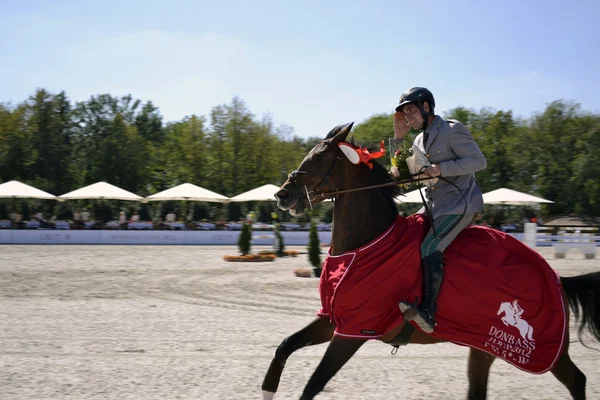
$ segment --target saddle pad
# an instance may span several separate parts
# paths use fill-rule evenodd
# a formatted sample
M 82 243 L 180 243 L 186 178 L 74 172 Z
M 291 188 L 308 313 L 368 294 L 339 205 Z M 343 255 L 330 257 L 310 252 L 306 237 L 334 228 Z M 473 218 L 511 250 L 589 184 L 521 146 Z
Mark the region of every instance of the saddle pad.
M 483 227 L 468 227 L 462 231 L 444 253 L 444 277 L 438 297 L 438 308 L 435 316 L 438 324 L 432 336 L 488 352 L 527 372 L 542 373 L 551 369 L 560 355 L 565 337 L 566 317 L 560 278 L 541 255 L 511 236 L 499 231 Z M 393 225 L 377 239 L 359 249 L 336 256 L 327 255 L 319 285 L 321 305 L 318 315 L 330 319 L 336 326 L 334 335 L 345 338 L 376 339 L 401 323 L 402 315 L 398 306 L 400 301 L 414 301 L 422 298 L 420 255 L 420 244 L 430 225 L 420 214 L 406 218 L 399 216 Z

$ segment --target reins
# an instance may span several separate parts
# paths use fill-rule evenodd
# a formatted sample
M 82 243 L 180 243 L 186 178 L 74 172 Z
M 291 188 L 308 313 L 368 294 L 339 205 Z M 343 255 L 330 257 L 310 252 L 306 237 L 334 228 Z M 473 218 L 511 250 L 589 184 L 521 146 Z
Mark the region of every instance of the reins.
M 319 197 L 324 198 L 328 198 L 335 197 L 340 194 L 373 189 L 412 183 L 432 179 L 430 176 L 425 178 L 414 178 L 402 180 L 392 181 L 394 182 L 388 182 L 381 184 L 367 186 L 348 189 L 339 190 L 328 192 L 320 193 L 316 193 L 315 198 Z
M 329 167 L 326 173 L 317 173 L 300 170 L 293 171 L 289 174 L 289 178 L 292 182 L 297 183 L 298 175 L 306 174 L 323 176 L 323 180 L 316 186 L 315 190 L 309 191 L 307 186 L 303 184 L 306 197 L 310 208 L 313 209 L 313 201 L 319 198 L 323 199 L 333 198 L 334 200 L 341 194 L 350 193 L 359 191 L 376 189 L 381 188 L 430 180 L 436 177 L 429 177 L 415 178 L 423 173 L 421 171 L 411 175 L 409 179 L 398 180 L 379 184 L 347 189 L 337 189 L 334 191 L 319 193 L 319 189 L 327 184 L 329 186 L 329 180 L 337 163 L 343 157 L 337 156 Z M 452 228 L 443 236 L 438 235 L 434 223 L 432 214 L 420 190 L 423 186 L 419 185 L 419 191 L 421 196 L 422 202 L 431 225 L 434 235 L 437 239 L 441 239 L 451 232 L 459 223 L 460 219 L 455 222 Z M 463 192 L 455 183 L 443 177 L 439 176 L 437 178 L 450 184 L 456 188 L 461 195 L 464 202 L 463 217 L 467 212 L 467 201 Z M 342 174 L 342 186 L 343 184 L 343 172 Z
M 317 199 L 320 195 L 321 199 L 334 198 L 341 194 L 374 189 L 418 182 L 424 181 L 432 179 L 432 177 L 414 178 L 422 173 L 412 174 L 410 179 L 399 180 L 386 183 L 348 189 L 337 190 L 329 192 L 318 193 L 318 190 L 326 183 L 328 183 L 329 179 L 337 160 L 337 158 L 324 176 L 325 178 L 317 188 L 313 191 L 314 196 L 311 200 L 310 192 L 305 185 L 306 197 L 312 209 L 312 201 Z M 451 232 L 454 227 L 458 225 L 460 219 L 455 222 L 452 229 L 449 230 L 445 235 L 441 236 L 437 233 L 434 223 L 432 214 L 420 190 L 423 186 L 419 185 L 419 193 L 421 197 L 423 205 L 427 213 L 434 235 L 437 239 L 441 239 Z M 436 177 L 446 182 L 457 188 L 462 197 L 464 204 L 462 215 L 465 215 L 467 210 L 467 202 L 463 191 L 453 182 L 440 176 Z M 293 171 L 297 174 L 300 173 L 304 173 L 304 171 Z

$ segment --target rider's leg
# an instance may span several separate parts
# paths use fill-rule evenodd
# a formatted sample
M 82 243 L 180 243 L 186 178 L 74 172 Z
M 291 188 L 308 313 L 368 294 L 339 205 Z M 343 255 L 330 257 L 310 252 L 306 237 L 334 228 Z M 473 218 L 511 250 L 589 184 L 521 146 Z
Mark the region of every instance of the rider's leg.
M 436 310 L 437 300 L 443 277 L 443 252 L 465 227 L 470 224 L 475 214 L 466 214 L 462 215 L 456 215 L 440 216 L 433 221 L 435 229 L 430 229 L 421 246 L 423 286 L 422 301 L 418 308 L 411 313 L 412 318 L 422 330 L 428 333 L 432 333 L 436 324 L 434 316 Z M 412 307 L 408 302 L 402 302 L 399 307 L 403 313 Z

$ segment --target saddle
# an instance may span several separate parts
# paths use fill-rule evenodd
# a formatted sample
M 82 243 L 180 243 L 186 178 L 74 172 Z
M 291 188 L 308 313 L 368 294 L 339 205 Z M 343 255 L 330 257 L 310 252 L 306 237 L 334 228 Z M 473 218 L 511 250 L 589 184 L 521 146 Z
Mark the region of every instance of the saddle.
M 511 236 L 499 231 L 484 227 L 468 227 L 462 231 L 444 253 L 444 279 L 439 293 L 436 330 L 429 335 L 461 345 L 477 348 L 504 359 L 512 365 L 531 373 L 544 373 L 552 368 L 562 349 L 567 323 L 560 278 L 541 255 Z M 331 320 L 336 326 L 334 334 L 340 337 L 365 340 L 377 339 L 401 323 L 403 317 L 397 304 L 402 301 L 414 302 L 417 298 L 422 298 L 420 244 L 429 228 L 429 222 L 419 214 L 407 218 L 399 216 L 389 229 L 369 244 L 338 256 L 327 255 L 319 284 L 321 303 L 318 315 Z

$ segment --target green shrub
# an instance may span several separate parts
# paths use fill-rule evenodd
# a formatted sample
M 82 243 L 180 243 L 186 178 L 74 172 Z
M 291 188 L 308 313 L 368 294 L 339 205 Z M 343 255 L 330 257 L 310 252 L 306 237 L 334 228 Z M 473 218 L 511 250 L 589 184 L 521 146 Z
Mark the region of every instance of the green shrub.
M 251 242 L 252 236 L 251 227 L 248 223 L 244 222 L 242 226 L 240 235 L 239 236 L 237 244 L 238 244 L 239 250 L 242 255 L 246 255 L 250 253 L 251 247 Z
M 277 228 L 274 230 L 275 242 L 275 248 L 276 256 L 279 257 L 283 257 L 284 255 L 285 245 L 283 236 Z
M 321 268 L 321 251 L 319 239 L 317 229 L 317 224 L 312 220 L 309 235 L 308 255 L 310 264 L 312 265 L 315 271 L 315 276 L 320 276 Z

